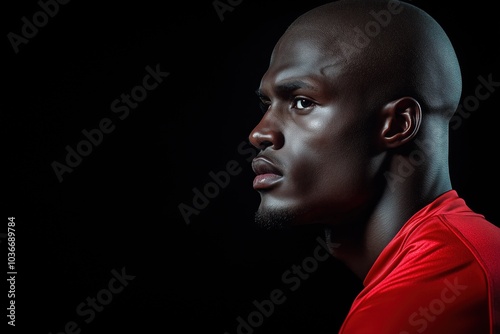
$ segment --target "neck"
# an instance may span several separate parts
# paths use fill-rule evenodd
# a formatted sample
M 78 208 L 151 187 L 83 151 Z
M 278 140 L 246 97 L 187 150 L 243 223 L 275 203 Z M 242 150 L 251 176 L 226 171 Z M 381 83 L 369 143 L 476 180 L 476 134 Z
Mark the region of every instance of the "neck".
M 345 263 L 359 278 L 363 280 L 379 255 L 399 231 L 404 224 L 418 211 L 443 193 L 451 189 L 451 184 L 447 168 L 442 164 L 426 164 L 427 168 L 415 168 L 412 173 L 408 172 L 406 177 L 387 182 L 384 191 L 364 211 L 363 216 L 357 215 L 355 219 L 339 224 L 327 225 L 325 229 L 326 235 L 333 256 Z M 407 159 L 400 157 L 393 160 L 390 170 L 395 171 L 401 171 L 401 164 L 411 162 Z

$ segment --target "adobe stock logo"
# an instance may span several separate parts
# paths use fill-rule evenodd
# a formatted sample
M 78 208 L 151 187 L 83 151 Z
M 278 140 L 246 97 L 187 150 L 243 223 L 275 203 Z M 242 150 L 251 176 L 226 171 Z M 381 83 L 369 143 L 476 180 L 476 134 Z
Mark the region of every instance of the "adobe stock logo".
M 378 11 L 371 10 L 369 13 L 373 20 L 367 22 L 363 28 L 357 27 L 353 28 L 355 35 L 351 38 L 350 43 L 342 41 L 340 43 L 341 50 L 346 60 L 350 59 L 350 56 L 355 53 L 359 53 L 371 43 L 372 39 L 377 37 L 381 33 L 383 28 L 387 27 L 391 22 L 393 15 L 396 15 L 402 12 L 404 8 L 400 6 L 401 2 L 397 0 L 390 0 L 387 4 L 387 9 Z
M 237 324 L 234 333 L 239 334 L 253 334 L 257 328 L 263 325 L 266 319 L 272 316 L 278 306 L 286 302 L 287 298 L 287 290 L 289 294 L 298 290 L 306 280 L 310 279 L 313 274 L 319 269 L 320 264 L 328 260 L 332 255 L 335 248 L 338 248 L 342 245 L 338 243 L 330 243 L 320 237 L 316 237 L 317 244 L 311 255 L 303 258 L 300 264 L 294 264 L 288 269 L 283 272 L 281 276 L 281 280 L 288 288 L 284 289 L 277 288 L 270 291 L 269 295 L 269 299 L 260 300 L 252 300 L 253 310 L 244 317 L 239 315 L 236 319 Z M 224 334 L 231 334 L 225 330 Z
M 84 138 L 76 144 L 75 148 L 69 145 L 65 145 L 66 155 L 63 162 L 53 161 L 51 166 L 59 182 L 63 182 L 63 177 L 65 173 L 72 173 L 82 162 L 84 157 L 89 156 L 93 151 L 97 147 L 103 142 L 105 135 L 113 132 L 116 127 L 111 118 L 103 117 L 99 122 L 97 127 L 90 129 L 83 129 L 81 132 Z M 140 84 L 136 85 L 130 90 L 130 94 L 123 93 L 116 99 L 111 102 L 110 108 L 113 113 L 118 114 L 119 121 L 125 120 L 129 115 L 131 110 L 136 109 L 142 101 L 146 99 L 149 91 L 156 89 L 170 73 L 161 71 L 159 63 L 154 69 L 148 65 L 145 69 L 147 73 L 143 78 Z
M 456 130 L 461 127 L 464 119 L 468 119 L 472 113 L 478 110 L 480 106 L 482 101 L 489 99 L 494 92 L 500 87 L 500 81 L 493 81 L 493 74 L 489 73 L 486 78 L 481 75 L 476 78 L 480 82 L 475 86 L 474 94 L 470 94 L 464 97 L 462 101 L 459 105 L 454 115 L 450 121 L 450 125 L 451 129 Z
M 66 5 L 71 0 L 46 0 L 48 1 L 39 0 L 38 4 L 42 10 L 35 12 L 30 21 L 25 15 L 21 19 L 23 24 L 21 27 L 20 35 L 10 31 L 7 36 L 15 53 L 18 54 L 20 45 L 26 44 L 38 34 L 40 28 L 44 27 L 49 23 L 49 18 L 53 18 L 58 14 L 60 7 L 59 5 Z
M 208 173 L 210 180 L 201 186 L 192 188 L 193 196 L 189 203 L 181 202 L 178 206 L 179 211 L 187 225 L 191 224 L 192 215 L 197 216 L 209 205 L 211 200 L 215 199 L 220 194 L 222 190 L 229 186 L 231 180 L 243 171 L 243 166 L 248 166 L 250 161 L 258 154 L 258 150 L 246 141 L 241 141 L 237 147 L 237 152 L 244 160 L 244 162 L 240 162 L 234 159 L 227 162 L 222 170 L 215 171 L 211 171 Z
M 227 12 L 232 12 L 236 6 L 240 5 L 241 4 L 243 0 L 227 0 L 227 3 L 222 0 L 214 0 L 212 4 L 221 22 L 225 20 L 224 13 Z
M 455 302 L 462 294 L 464 290 L 467 290 L 468 286 L 460 283 L 457 276 L 452 281 L 445 279 L 443 288 L 440 292 L 439 296 L 429 301 L 428 305 L 421 306 L 408 317 L 408 322 L 417 333 L 422 333 L 428 328 L 429 324 L 433 322 L 446 310 L 447 306 Z M 406 334 L 415 333 L 414 331 L 402 331 L 398 334 Z
M 95 297 L 88 297 L 76 307 L 76 312 L 78 316 L 82 317 L 85 324 L 89 324 L 96 318 L 97 314 L 103 311 L 105 307 L 111 303 L 116 295 L 120 293 L 129 285 L 131 281 L 135 279 L 135 276 L 127 274 L 124 266 L 119 273 L 115 268 L 111 270 L 112 277 L 108 282 L 107 286 L 99 291 L 97 293 Z M 64 327 L 64 330 L 59 332 L 53 333 L 56 334 L 79 334 L 82 330 L 80 324 L 77 322 L 72 320 L 67 322 Z M 49 334 L 54 334 L 50 331 Z

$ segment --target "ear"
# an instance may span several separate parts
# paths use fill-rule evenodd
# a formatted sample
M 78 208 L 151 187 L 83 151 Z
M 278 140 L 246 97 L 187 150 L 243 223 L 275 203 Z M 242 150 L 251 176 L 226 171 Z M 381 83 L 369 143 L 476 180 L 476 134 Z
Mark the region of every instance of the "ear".
M 380 142 L 383 148 L 385 149 L 398 147 L 412 140 L 417 133 L 420 127 L 422 116 L 422 111 L 418 101 L 410 97 L 403 97 L 399 99 L 392 101 L 385 105 L 382 110 L 383 120 L 383 126 L 380 135 Z

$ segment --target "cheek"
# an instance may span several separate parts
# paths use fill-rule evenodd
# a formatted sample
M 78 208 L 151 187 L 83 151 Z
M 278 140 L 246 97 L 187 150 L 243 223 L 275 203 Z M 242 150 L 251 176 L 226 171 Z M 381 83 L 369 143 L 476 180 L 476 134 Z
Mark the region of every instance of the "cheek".
M 337 150 L 333 148 L 329 151 L 306 153 L 303 160 L 297 168 L 296 174 L 293 176 L 298 183 L 298 190 L 316 193 L 320 195 L 325 195 L 339 197 L 347 196 L 354 191 L 362 186 L 364 182 L 365 166 L 363 162 L 362 157 L 355 153 L 343 150 Z
M 349 131 L 339 131 L 340 134 L 321 137 L 313 136 L 299 138 L 294 144 L 292 154 L 294 162 L 290 171 L 293 189 L 288 189 L 303 197 L 304 201 L 336 203 L 340 205 L 357 202 L 357 198 L 362 197 L 362 193 L 369 183 L 370 165 L 368 149 L 362 138 Z

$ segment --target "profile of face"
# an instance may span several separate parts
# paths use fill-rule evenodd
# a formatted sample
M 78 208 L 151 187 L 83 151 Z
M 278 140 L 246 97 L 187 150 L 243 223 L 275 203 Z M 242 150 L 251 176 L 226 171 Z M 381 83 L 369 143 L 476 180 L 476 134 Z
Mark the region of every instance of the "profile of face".
M 253 184 L 261 199 L 256 214 L 256 221 L 267 228 L 314 223 L 342 226 L 353 221 L 363 223 L 367 215 L 372 215 L 374 206 L 391 203 L 386 209 L 396 210 L 395 202 L 401 202 L 402 193 L 408 194 L 407 198 L 421 198 L 414 191 L 422 191 L 423 183 L 433 185 L 426 194 L 430 198 L 440 191 L 431 188 L 439 183 L 443 189 L 448 188 L 447 159 L 448 146 L 447 137 L 450 118 L 456 110 L 461 96 L 461 75 L 457 57 L 450 40 L 440 25 L 426 13 L 413 5 L 393 0 L 340 0 L 314 8 L 297 18 L 286 30 L 274 47 L 268 67 L 261 80 L 257 93 L 263 106 L 264 115 L 249 135 L 249 141 L 260 151 L 251 164 L 256 175 Z M 388 183 L 384 174 L 397 171 L 397 159 L 408 159 L 419 141 L 433 142 L 425 148 L 425 163 L 419 165 L 419 173 L 413 175 L 414 182 L 405 182 L 395 195 L 392 188 L 388 194 Z
M 251 164 L 256 175 L 253 184 L 254 189 L 259 192 L 261 199 L 255 219 L 262 225 L 269 227 L 310 223 L 327 223 L 350 216 L 366 203 L 373 190 L 375 177 L 382 161 L 376 142 L 376 120 L 370 111 L 372 107 L 366 97 L 362 78 L 354 73 L 335 42 L 328 35 L 299 27 L 286 32 L 274 48 L 269 67 L 263 76 L 257 92 L 263 106 L 264 115 L 249 135 L 250 142 L 261 151 Z

